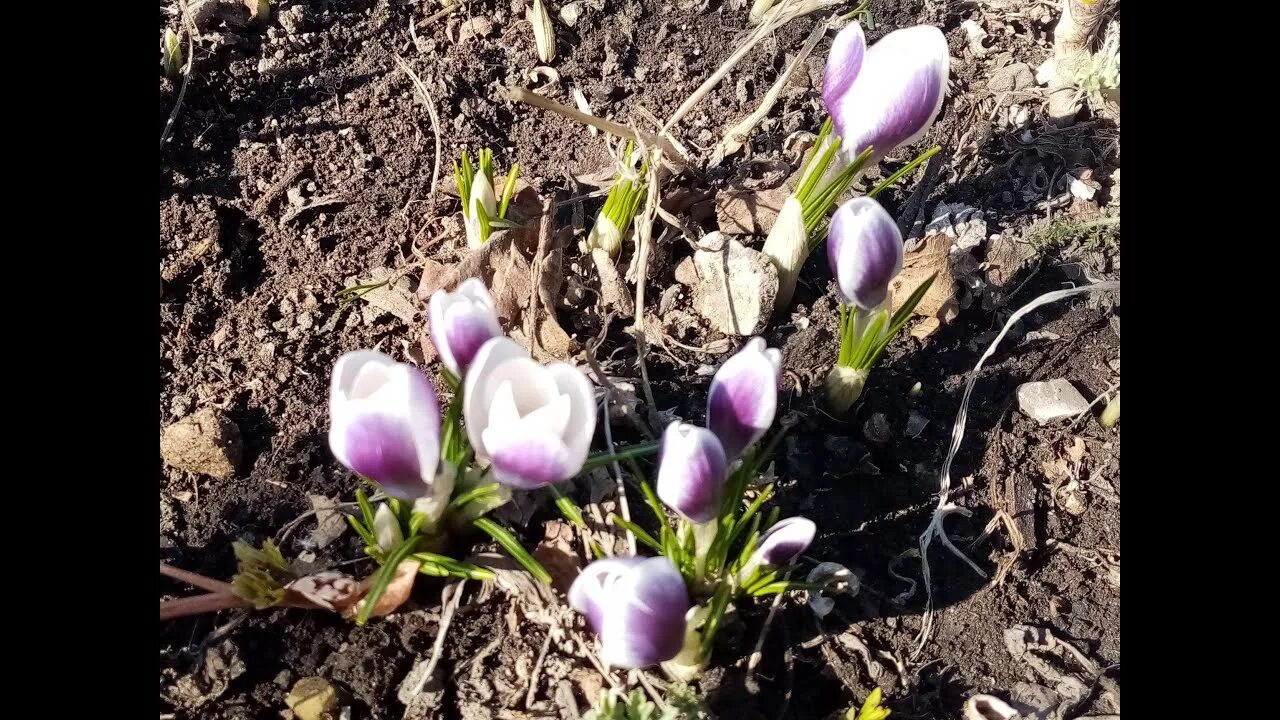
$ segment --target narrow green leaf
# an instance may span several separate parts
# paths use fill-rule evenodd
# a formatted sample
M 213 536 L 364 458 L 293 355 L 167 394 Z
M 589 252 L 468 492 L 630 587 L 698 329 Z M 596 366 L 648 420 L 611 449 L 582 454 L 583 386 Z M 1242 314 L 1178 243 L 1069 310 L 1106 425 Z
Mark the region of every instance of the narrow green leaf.
M 371 530 L 375 527 L 375 519 L 376 515 L 366 495 L 361 489 L 357 488 L 355 492 L 357 503 L 362 515 L 363 522 L 365 527 Z
M 891 175 L 876 186 L 867 196 L 873 198 L 884 190 L 890 187 L 898 181 L 941 150 L 941 146 L 934 146 Z
M 366 529 L 362 523 L 355 517 L 350 515 L 345 515 L 346 519 L 355 531 L 367 545 L 377 546 L 377 542 L 373 533 Z
M 611 515 L 611 522 L 620 527 L 630 532 L 642 543 L 654 550 L 663 554 L 663 546 L 641 527 L 617 515 Z
M 361 608 L 356 621 L 358 627 L 366 624 L 372 611 L 394 577 L 397 568 L 413 551 L 419 539 L 415 536 L 407 539 L 394 549 L 375 575 L 369 590 L 361 602 Z
M 554 484 L 547 486 L 550 493 L 553 497 L 555 504 L 563 516 L 572 523 L 583 528 L 587 527 L 580 508 Z
M 492 520 L 485 518 L 480 518 L 473 521 L 473 525 L 487 534 L 505 550 L 515 560 L 519 563 L 538 580 L 546 584 L 551 584 L 551 576 L 543 566 L 535 559 L 527 551 L 508 530 Z
M 518 173 L 518 163 L 513 163 L 509 171 L 504 184 L 498 211 L 498 219 L 505 219 L 507 214 L 508 208 L 514 195 Z
M 716 592 L 712 599 L 707 619 L 702 631 L 702 635 L 699 662 L 706 662 L 709 657 L 714 645 L 714 639 L 723 618 L 731 596 L 729 583 L 722 583 Z

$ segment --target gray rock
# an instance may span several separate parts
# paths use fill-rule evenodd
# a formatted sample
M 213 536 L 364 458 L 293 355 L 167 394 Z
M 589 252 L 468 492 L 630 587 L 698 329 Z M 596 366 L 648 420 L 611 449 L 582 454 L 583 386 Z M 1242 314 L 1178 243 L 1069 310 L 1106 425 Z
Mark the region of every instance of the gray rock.
M 211 407 L 207 407 L 164 428 L 160 440 L 160 450 L 163 461 L 171 467 L 217 478 L 225 478 L 233 473 L 242 456 L 241 436 L 238 427 L 221 413 Z
M 1088 409 L 1089 403 L 1067 379 L 1058 378 L 1053 380 L 1041 382 L 1024 383 L 1017 388 L 1017 400 L 1021 411 L 1042 424 L 1079 415 Z
M 725 249 L 718 252 L 699 250 L 692 256 L 697 277 L 693 300 L 694 309 L 718 331 L 728 334 L 748 336 L 762 332 L 772 315 L 779 288 L 779 282 L 776 268 L 763 254 L 734 240 L 729 240 Z
M 988 89 L 994 93 L 1018 91 L 1033 87 L 1036 83 L 1035 74 L 1027 63 L 1015 63 L 993 71 L 988 81 Z

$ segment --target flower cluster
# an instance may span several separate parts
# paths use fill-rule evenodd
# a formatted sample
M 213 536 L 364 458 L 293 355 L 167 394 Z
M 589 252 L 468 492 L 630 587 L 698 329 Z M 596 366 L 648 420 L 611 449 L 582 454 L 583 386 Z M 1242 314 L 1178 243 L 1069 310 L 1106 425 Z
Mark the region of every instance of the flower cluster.
M 389 575 L 402 562 L 418 562 L 422 574 L 482 577 L 485 571 L 438 554 L 450 533 L 469 523 L 491 535 L 531 571 L 545 579 L 547 574 L 502 527 L 482 516 L 508 501 L 512 489 L 531 490 L 572 478 L 584 465 L 594 432 L 597 413 L 591 383 L 579 369 L 568 363 L 537 364 L 522 347 L 502 334 L 490 294 L 481 281 L 470 278 L 451 293 L 440 289 L 429 299 L 430 332 L 446 369 L 446 384 L 455 389 L 452 405 L 443 417 L 430 379 L 413 365 L 398 362 L 374 349 L 343 354 L 334 368 L 330 400 L 330 446 L 337 460 L 384 492 L 387 500 L 375 510 L 361 492 L 357 493 L 363 519 L 351 522 Z
M 934 26 L 917 26 L 891 32 L 868 49 L 860 23 L 854 21 L 836 36 L 825 68 L 822 97 L 830 118 L 824 125 L 792 194 L 785 202 L 762 251 L 778 268 L 780 290 L 776 305 L 781 308 L 790 302 L 798 274 L 813 247 L 822 239 L 820 231 L 828 212 L 866 167 L 878 162 L 896 148 L 916 142 L 926 133 L 939 112 L 946 92 L 949 67 L 948 47 L 942 32 Z M 898 177 L 900 173 L 871 192 L 872 197 Z
M 569 592 L 571 605 L 585 615 L 601 641 L 603 659 L 619 667 L 638 668 L 661 663 L 676 677 L 692 677 L 707 661 L 715 632 L 733 596 L 774 594 L 801 587 L 784 577 L 815 536 L 815 523 L 799 516 L 777 521 L 776 510 L 762 523 L 760 511 L 772 492 L 771 486 L 760 490 L 749 504 L 745 494 L 767 452 L 758 446 L 775 419 L 781 362 L 779 350 L 767 348 L 763 339 L 753 338 L 721 367 L 713 379 L 707 402 L 707 428 L 675 421 L 666 428 L 661 441 L 655 493 L 642 483 L 649 505 L 660 521 L 659 539 L 629 522 L 614 518 L 661 556 L 648 558 L 603 558 L 586 567 Z M 678 517 L 672 528 L 663 506 Z

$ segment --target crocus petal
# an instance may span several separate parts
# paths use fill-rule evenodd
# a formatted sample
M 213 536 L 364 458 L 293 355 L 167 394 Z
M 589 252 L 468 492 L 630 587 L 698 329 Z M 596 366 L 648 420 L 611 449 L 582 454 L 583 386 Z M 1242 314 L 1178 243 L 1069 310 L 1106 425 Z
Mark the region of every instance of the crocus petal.
M 497 211 L 497 201 L 493 185 L 487 176 L 482 172 L 476 172 L 472 181 L 469 211 L 474 218 L 478 209 L 482 209 L 488 218 L 492 219 L 496 217 Z
M 573 474 L 568 456 L 568 450 L 558 436 L 549 432 L 523 428 L 519 435 L 499 444 L 490 443 L 490 450 L 495 479 L 504 484 L 521 489 L 534 489 L 565 480 Z
M 601 633 L 602 658 L 609 666 L 630 669 L 647 667 L 675 657 L 685 643 L 685 617 L 690 605 L 687 589 L 683 578 L 670 560 L 664 557 L 647 558 L 619 576 L 607 590 Z
M 899 146 L 915 142 L 928 130 L 940 110 L 946 91 L 949 72 L 949 53 L 945 37 L 937 27 L 922 25 L 895 31 L 887 35 L 867 50 L 856 78 L 828 109 L 843 143 L 841 154 L 847 163 L 868 147 L 873 147 L 872 161 L 877 161 Z
M 828 239 L 828 259 L 843 298 L 849 304 L 870 310 L 884 302 L 887 297 L 890 282 L 902 270 L 904 259 L 903 239 L 896 223 L 877 201 L 868 197 L 860 197 L 842 205 L 835 214 L 830 224 Z
M 435 393 L 428 378 L 414 366 L 395 362 L 385 355 L 372 351 L 359 351 L 342 356 L 335 367 L 330 399 L 330 447 L 336 458 L 350 469 L 375 481 L 392 496 L 409 500 L 428 494 L 435 478 L 439 457 L 440 417 Z
M 379 547 L 385 551 L 390 552 L 403 542 L 403 535 L 399 520 L 386 503 L 381 503 L 375 514 L 373 531 Z
M 791 564 L 812 542 L 816 533 L 816 526 L 811 520 L 801 517 L 792 517 L 780 521 L 770 528 L 761 539 L 757 552 L 762 563 L 771 566 L 783 566 Z
M 590 382 L 580 370 L 564 362 L 544 367 L 533 361 L 521 347 L 509 338 L 499 337 L 489 341 L 481 348 L 466 375 L 463 410 L 467 431 L 478 458 L 491 460 L 498 480 L 511 486 L 526 489 L 539 487 L 569 478 L 580 470 L 588 453 L 595 425 L 595 406 Z
M 429 303 L 429 324 L 432 340 L 444 363 L 455 375 L 461 376 L 467 369 L 482 345 L 490 339 L 501 335 L 502 331 L 494 307 L 494 301 L 482 282 L 474 277 L 465 281 L 452 293 L 438 289 L 431 297 Z
M 663 503 L 694 523 L 706 523 L 718 515 L 727 475 L 727 460 L 719 439 L 710 430 L 683 423 L 671 423 L 663 434 L 656 485 L 656 493 Z
M 568 598 L 571 607 L 586 616 L 593 631 L 599 634 L 603 627 L 603 613 L 606 606 L 607 589 L 611 587 L 619 576 L 645 560 L 639 557 L 610 557 L 596 560 L 583 569 L 569 589 Z
M 775 419 L 777 400 L 777 387 L 781 372 L 781 355 L 777 349 L 766 349 L 765 341 L 758 337 L 752 339 L 736 354 L 724 363 L 712 380 L 708 398 L 707 419 L 708 428 L 720 439 L 727 459 L 731 462 L 739 457 L 744 450 L 762 437 Z
M 582 467 L 589 453 L 592 440 L 595 433 L 597 406 L 591 382 L 578 367 L 567 363 L 554 363 L 545 367 L 561 394 L 568 397 L 570 412 L 567 426 L 561 434 L 568 453 L 567 457 L 570 468 L 570 475 L 576 474 Z
M 862 66 L 866 48 L 865 35 L 859 22 L 853 21 L 838 34 L 833 41 L 825 68 L 822 91 L 824 102 L 828 108 L 836 106 L 839 99 L 849 88 L 857 77 Z

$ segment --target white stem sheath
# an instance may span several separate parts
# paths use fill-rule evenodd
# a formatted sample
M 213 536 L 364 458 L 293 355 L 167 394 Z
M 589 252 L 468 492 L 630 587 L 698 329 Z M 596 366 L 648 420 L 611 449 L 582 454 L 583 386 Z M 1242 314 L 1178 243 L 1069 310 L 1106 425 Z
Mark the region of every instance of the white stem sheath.
M 797 198 L 793 196 L 787 198 L 761 251 L 772 263 L 778 271 L 779 288 L 774 308 L 777 312 L 788 307 L 792 298 L 799 273 L 810 252 L 808 238 L 803 219 L 803 206 Z

